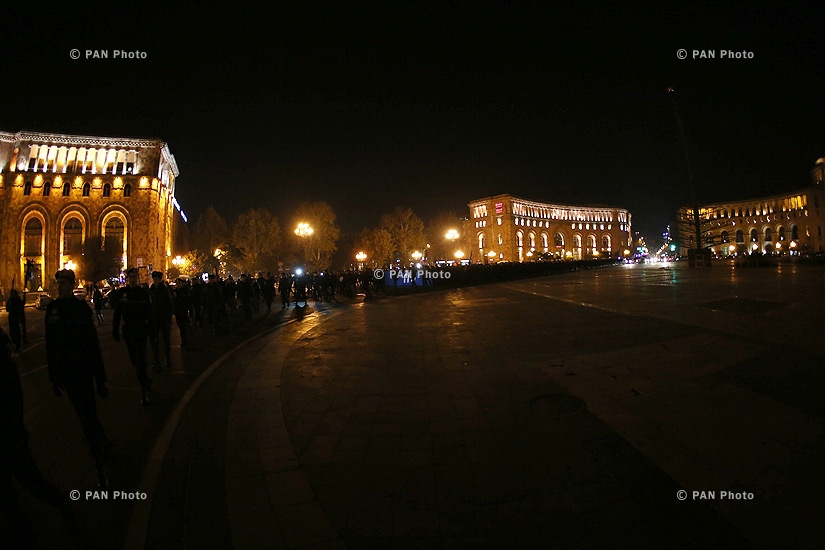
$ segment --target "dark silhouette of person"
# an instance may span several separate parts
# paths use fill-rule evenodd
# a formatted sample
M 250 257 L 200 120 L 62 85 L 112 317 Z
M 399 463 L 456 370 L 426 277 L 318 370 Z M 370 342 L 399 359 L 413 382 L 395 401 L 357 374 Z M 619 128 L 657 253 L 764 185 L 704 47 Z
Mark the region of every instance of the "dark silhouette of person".
M 137 268 L 128 268 L 127 273 L 127 285 L 119 290 L 115 302 L 115 307 L 113 315 L 113 337 L 115 341 L 120 342 L 120 333 L 121 319 L 123 323 L 123 333 L 129 355 L 130 361 L 135 369 L 141 388 L 141 406 L 148 406 L 151 389 L 151 380 L 148 373 L 147 362 L 147 345 L 152 326 L 150 296 L 148 290 L 139 284 L 139 272 Z
M 19 352 L 21 347 L 21 343 L 28 343 L 26 335 L 26 323 L 24 303 L 16 289 L 12 289 L 6 304 L 6 310 L 8 313 L 9 334 L 15 347 L 15 351 Z
M 275 292 L 276 282 L 271 272 L 268 272 L 266 278 L 262 280 L 260 284 L 262 297 L 263 297 L 266 307 L 266 312 L 271 314 L 271 308 Z
M 208 275 L 208 282 L 205 286 L 202 297 L 203 305 L 203 315 L 211 328 L 213 336 L 217 336 L 217 329 L 221 319 L 225 311 L 223 291 L 214 272 Z
M 293 281 L 286 273 L 282 273 L 279 280 L 278 285 L 278 290 L 281 297 L 282 303 L 282 309 L 287 309 L 290 305 L 290 294 L 292 289 Z
M 181 346 L 185 347 L 189 345 L 188 336 L 188 328 L 190 324 L 190 316 L 193 310 L 193 306 L 188 281 L 180 277 L 176 282 L 175 288 L 172 294 L 176 323 L 178 327 L 181 341 Z
M 87 302 L 74 296 L 75 275 L 73 271 L 65 269 L 57 272 L 55 276 L 58 286 L 58 297 L 47 305 L 45 317 L 45 343 L 49 377 L 55 395 L 60 398 L 65 391 L 79 418 L 95 463 L 100 487 L 108 488 L 108 481 L 104 468 L 104 459 L 111 448 L 111 442 L 106 436 L 98 417 L 95 390 L 102 399 L 108 396 L 108 389 L 102 356 L 92 311 Z
M 92 295 L 92 300 L 94 304 L 95 308 L 95 312 L 97 319 L 98 325 L 102 325 L 104 320 L 104 316 L 102 312 L 104 298 L 99 284 L 95 284 Z
M 70 534 L 79 541 L 83 538 L 74 520 L 69 500 L 57 487 L 43 477 L 31 453 L 28 442 L 29 436 L 24 424 L 24 412 L 23 395 L 17 366 L 12 357 L 9 349 L 12 344 L 10 337 L 0 327 L 0 507 L 10 527 L 8 540 L 3 543 L 3 547 L 38 547 L 39 543 L 33 529 L 18 500 L 13 478 L 37 499 L 58 509 Z
M 163 342 L 163 354 L 165 358 L 165 366 L 168 370 L 171 366 L 171 345 L 170 338 L 172 317 L 174 313 L 174 305 L 171 293 L 169 288 L 162 278 L 164 274 L 155 270 L 152 274 L 153 283 L 149 288 L 152 322 L 150 336 L 154 359 L 153 371 L 157 373 L 163 370 L 161 362 L 161 338 Z

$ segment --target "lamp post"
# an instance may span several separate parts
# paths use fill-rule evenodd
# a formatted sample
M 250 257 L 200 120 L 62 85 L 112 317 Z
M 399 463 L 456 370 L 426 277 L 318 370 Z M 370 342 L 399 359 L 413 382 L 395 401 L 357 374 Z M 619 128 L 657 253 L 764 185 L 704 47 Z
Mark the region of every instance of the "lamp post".
M 302 222 L 297 224 L 297 226 L 294 232 L 304 243 L 304 260 L 307 261 L 307 252 L 306 239 L 314 233 L 314 230 L 308 223 Z M 320 260 L 320 252 L 316 253 L 318 254 L 313 254 L 313 260 Z
M 464 255 L 463 251 L 459 250 L 457 250 L 454 254 L 454 255 L 456 259 L 456 265 L 460 265 L 462 258 L 463 260 Z
M 450 243 L 450 249 L 453 250 L 455 246 L 455 242 L 460 236 L 457 230 L 453 229 L 450 229 L 446 232 L 445 237 Z
M 411 255 L 413 259 L 416 263 L 416 267 L 420 267 L 419 261 L 420 261 L 422 257 L 422 253 L 420 251 L 416 250 Z
M 359 271 L 364 269 L 364 262 L 366 261 L 367 257 L 366 253 L 363 252 L 363 251 L 359 251 L 355 256 L 358 263 L 358 267 Z

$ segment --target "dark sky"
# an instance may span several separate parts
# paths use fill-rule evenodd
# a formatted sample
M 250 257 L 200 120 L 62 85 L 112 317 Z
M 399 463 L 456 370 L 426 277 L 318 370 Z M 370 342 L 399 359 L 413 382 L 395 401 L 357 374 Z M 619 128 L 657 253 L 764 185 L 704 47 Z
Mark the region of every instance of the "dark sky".
M 157 137 L 167 142 L 180 167 L 177 198 L 192 221 L 210 204 L 229 220 L 250 206 L 269 206 L 286 224 L 291 208 L 301 200 L 325 200 L 332 205 L 345 232 L 376 225 L 380 215 L 396 206 L 411 206 L 424 220 L 448 209 L 465 215 L 468 200 L 504 192 L 550 202 L 617 205 L 632 211 L 635 229 L 655 240 L 677 207 L 690 201 L 686 161 L 667 87 L 677 89 L 699 201 L 717 201 L 779 193 L 807 185 L 814 161 L 825 154 L 823 115 L 825 83 L 821 15 L 791 5 L 722 7 L 630 3 L 557 5 L 540 2 L 461 3 L 380 1 L 376 2 L 293 3 L 291 8 L 185 2 L 175 8 L 143 2 L 106 2 L 95 8 L 52 8 L 53 4 L 29 4 L 5 9 L 0 26 L 5 40 L 0 65 L 0 129 L 13 132 L 23 129 L 109 136 Z M 146 59 L 114 59 L 114 50 L 145 51 Z M 752 59 L 721 59 L 721 50 L 752 52 Z M 715 50 L 717 59 L 691 59 L 693 49 Z M 108 50 L 110 59 L 84 59 L 86 50 Z M 81 59 L 70 59 L 72 48 L 81 50 Z M 678 49 L 687 49 L 688 59 L 677 59 Z

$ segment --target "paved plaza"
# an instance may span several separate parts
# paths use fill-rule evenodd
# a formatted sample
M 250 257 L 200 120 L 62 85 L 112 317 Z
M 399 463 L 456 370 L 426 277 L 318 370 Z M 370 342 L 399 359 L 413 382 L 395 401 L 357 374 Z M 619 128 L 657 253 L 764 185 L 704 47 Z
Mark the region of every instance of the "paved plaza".
M 138 500 L 86 499 L 85 490 L 94 490 L 94 472 L 78 423 L 68 405 L 51 395 L 37 341 L 19 357 L 33 452 L 44 473 L 64 490 L 82 490 L 74 509 L 94 548 L 814 548 L 825 535 L 825 499 L 821 496 L 825 406 L 825 267 L 788 264 L 750 269 L 717 262 L 711 269 L 690 269 L 684 264 L 627 265 L 475 287 L 311 305 L 303 314 L 293 309 L 263 314 L 216 339 L 200 334 L 195 350 L 174 350 L 175 368 L 155 377 L 156 401 L 146 410 L 139 408 L 137 383 L 121 349 L 100 329 L 113 394 L 101 406 L 101 420 L 116 444 L 116 460 L 110 465 L 113 489 L 146 494 Z M 47 547 L 69 548 L 57 511 L 20 495 Z

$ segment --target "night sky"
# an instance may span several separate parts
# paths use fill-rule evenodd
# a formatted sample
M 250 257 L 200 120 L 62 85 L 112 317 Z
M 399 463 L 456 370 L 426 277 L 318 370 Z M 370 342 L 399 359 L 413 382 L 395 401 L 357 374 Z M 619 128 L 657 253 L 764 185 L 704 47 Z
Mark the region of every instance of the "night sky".
M 294 3 L 292 8 L 189 3 L 174 8 L 142 2 L 109 2 L 92 9 L 28 3 L 4 8 L 0 65 L 0 129 L 15 132 L 23 129 L 107 136 L 156 137 L 167 142 L 180 167 L 176 196 L 192 222 L 210 204 L 229 220 L 248 207 L 267 206 L 287 224 L 291 209 L 301 200 L 324 200 L 332 204 L 344 232 L 375 226 L 381 214 L 397 206 L 409 206 L 425 220 L 449 209 L 466 216 L 469 200 L 504 193 L 550 202 L 615 205 L 632 211 L 635 230 L 655 241 L 679 205 L 689 203 L 688 170 L 667 87 L 676 87 L 699 201 L 711 202 L 779 193 L 806 186 L 815 160 L 825 155 L 823 132 L 823 35 L 821 15 L 786 3 L 772 7 L 646 6 L 640 3 L 551 5 L 540 2 L 461 4 L 380 1 L 376 2 Z M 114 59 L 114 50 L 146 52 L 146 59 Z M 752 59 L 721 59 L 721 50 L 752 52 Z M 717 59 L 692 59 L 693 49 L 715 50 Z M 110 59 L 84 59 L 86 50 L 108 50 Z M 70 59 L 72 48 L 81 50 L 81 59 Z M 677 59 L 678 49 L 687 49 L 688 59 Z

